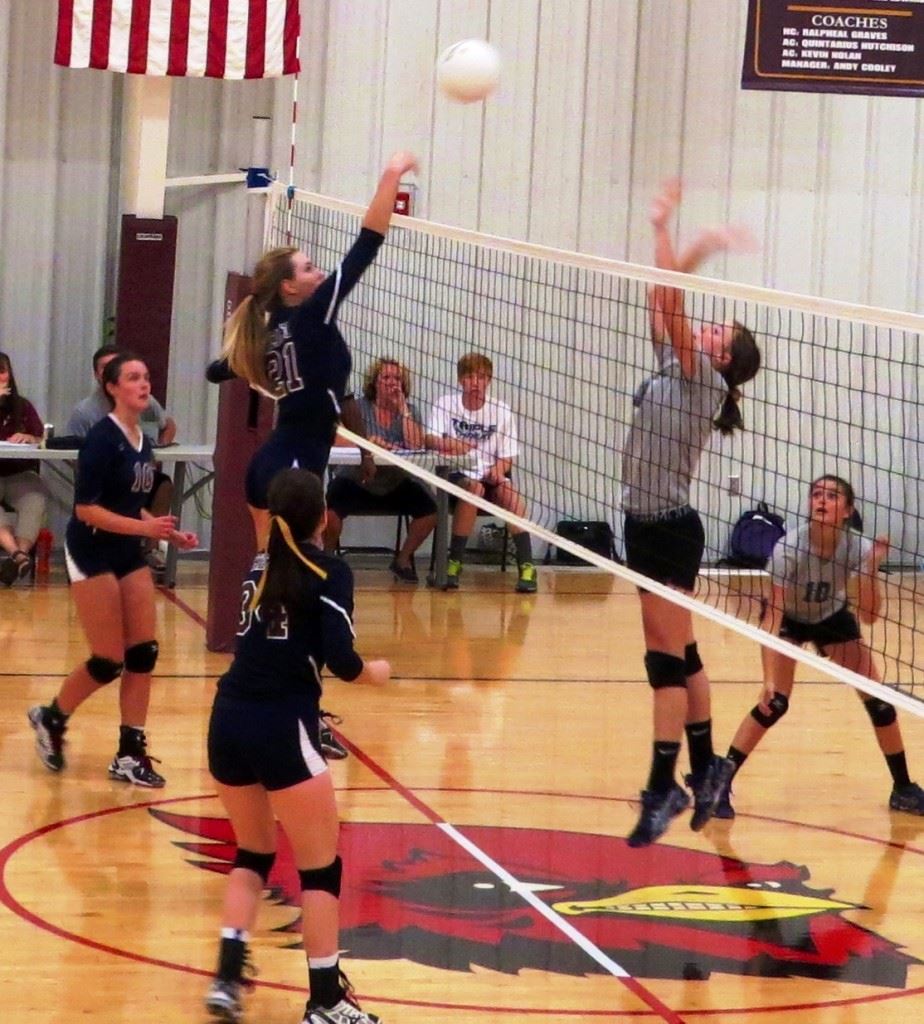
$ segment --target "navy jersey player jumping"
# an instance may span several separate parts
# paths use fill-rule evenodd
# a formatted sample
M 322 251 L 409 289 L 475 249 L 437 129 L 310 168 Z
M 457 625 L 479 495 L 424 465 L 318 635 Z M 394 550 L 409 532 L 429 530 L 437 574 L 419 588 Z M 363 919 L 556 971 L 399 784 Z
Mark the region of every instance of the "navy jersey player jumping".
M 386 683 L 391 675 L 388 661 L 365 661 L 354 651 L 352 574 L 347 564 L 320 549 L 326 521 L 322 484 L 317 476 L 303 469 L 280 470 L 269 486 L 270 526 L 266 553 L 258 554 L 243 589 L 235 657 L 227 673 L 219 680 L 208 733 L 209 767 L 234 830 L 237 850 L 226 888 L 217 974 L 206 998 L 206 1007 L 219 1020 L 235 1022 L 242 1016 L 241 992 L 247 957 L 247 940 L 275 859 L 278 820 L 291 846 L 301 883 L 303 936 L 309 975 L 309 997 L 303 1024 L 375 1024 L 380 1018 L 360 1010 L 339 967 L 338 929 L 342 863 L 337 853 L 338 819 L 333 783 L 319 744 L 319 703 L 323 668 L 349 682 Z
M 263 547 L 268 527 L 267 494 L 269 482 L 280 468 L 297 466 L 324 476 L 338 420 L 363 435 L 362 421 L 347 399 L 347 384 L 352 368 L 351 354 L 335 320 L 340 305 L 374 259 L 388 229 L 401 177 L 416 168 L 416 159 L 408 153 L 396 153 L 385 167 L 375 194 L 365 214 L 358 237 L 334 273 L 327 275 L 303 252 L 289 246 L 267 251 L 254 268 L 252 294 L 243 300 L 226 323 L 222 358 L 209 366 L 207 378 L 216 383 L 235 374 L 278 401 L 277 424 L 267 441 L 255 454 L 247 470 L 245 493 L 255 528 L 258 549 Z M 370 477 L 375 470 L 370 458 L 364 454 L 364 470 Z
M 65 556 L 72 594 L 91 653 L 87 661 L 73 670 L 50 705 L 33 707 L 29 712 L 41 761 L 53 772 L 64 768 L 63 744 L 68 720 L 82 702 L 116 679 L 120 679 L 120 732 L 117 753 L 108 767 L 111 778 L 149 787 L 163 787 L 165 779 L 154 769 L 147 751 L 145 730 L 153 671 L 157 658 L 153 580 L 144 556 L 143 539 L 165 540 L 185 550 L 198 544 L 195 534 L 178 531 L 173 515 L 154 517 L 144 508 L 156 477 L 151 446 L 140 427 L 140 417 L 150 398 L 150 380 L 146 364 L 128 352 L 110 361 L 103 374 L 103 387 L 114 409 L 90 430 L 78 458 L 74 511 L 67 527 Z
M 335 320 L 340 305 L 375 258 L 388 230 L 400 181 L 404 174 L 416 170 L 416 157 L 399 151 L 387 163 L 365 215 L 357 239 L 336 270 L 328 276 L 305 253 L 289 246 L 268 251 L 254 267 L 252 291 L 227 320 L 222 358 L 209 365 L 207 378 L 216 383 L 236 375 L 278 401 L 276 424 L 270 436 L 252 458 L 245 479 L 246 500 L 254 525 L 258 551 L 264 547 L 268 529 L 267 493 L 270 480 L 281 468 L 300 467 L 324 477 L 338 421 L 365 437 L 362 415 L 346 389 L 352 366 L 351 354 Z M 324 750 L 328 757 L 343 758 L 348 754 L 326 722 L 321 732 Z M 370 454 L 362 451 L 362 483 L 370 481 L 376 470 Z
M 652 340 L 660 369 L 635 392 L 633 420 L 623 454 L 623 498 L 627 566 L 663 584 L 692 594 L 704 549 L 705 536 L 701 518 L 689 502 L 693 475 L 714 428 L 726 434 L 741 426 L 739 386 L 757 375 L 761 354 L 750 331 L 736 322 L 704 324 L 696 333 L 685 314 L 683 291 L 658 285 L 650 295 Z M 690 826 L 699 831 L 713 813 L 718 762 L 712 747 L 709 685 L 694 638 L 691 612 L 667 599 L 644 589 L 640 596 L 645 647 L 645 668 L 653 693 L 654 742 L 648 783 L 643 791 L 641 817 L 627 840 L 630 846 L 647 846 L 664 832 L 672 818 L 687 806 L 690 798 L 674 779 L 681 738 L 686 730 L 690 751 L 695 806 Z M 680 197 L 679 183 L 672 181 L 656 199 L 651 212 L 658 268 L 691 272 L 709 253 L 736 243 L 736 232 L 731 228 L 707 230 L 678 258 L 666 225 Z

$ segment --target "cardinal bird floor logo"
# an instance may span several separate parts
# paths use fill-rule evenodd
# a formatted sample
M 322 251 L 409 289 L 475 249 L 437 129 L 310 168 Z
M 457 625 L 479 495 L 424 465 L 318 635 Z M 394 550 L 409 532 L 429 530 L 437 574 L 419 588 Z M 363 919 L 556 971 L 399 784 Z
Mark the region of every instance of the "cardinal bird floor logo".
M 464 834 L 559 916 L 569 922 L 634 977 L 703 980 L 714 974 L 832 979 L 896 989 L 905 987 L 908 966 L 922 962 L 901 952 L 896 945 L 846 919 L 843 913 L 862 908 L 838 899 L 832 891 L 811 889 L 807 868 L 788 862 L 759 864 L 662 844 L 638 854 L 617 837 L 528 828 L 469 826 Z M 408 959 L 424 965 L 467 973 L 475 966 L 512 974 L 529 968 L 579 977 L 604 970 L 544 915 L 431 824 L 348 823 L 341 828 L 341 851 L 346 865 L 341 906 L 341 946 L 352 956 L 371 960 Z M 190 838 L 174 840 L 200 869 L 227 874 L 234 856 L 233 837 L 228 820 L 150 808 L 152 816 Z M 289 928 L 297 945 L 299 896 L 298 875 L 283 834 L 268 885 L 269 898 L 297 909 Z

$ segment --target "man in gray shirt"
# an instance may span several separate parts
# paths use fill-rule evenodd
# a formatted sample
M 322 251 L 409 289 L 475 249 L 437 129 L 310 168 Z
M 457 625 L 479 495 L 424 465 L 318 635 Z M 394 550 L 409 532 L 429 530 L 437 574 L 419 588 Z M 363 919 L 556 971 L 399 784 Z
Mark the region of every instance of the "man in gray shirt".
M 92 427 L 111 412 L 111 406 L 103 391 L 101 381 L 104 368 L 120 351 L 115 345 L 104 345 L 93 354 L 93 371 L 96 382 L 93 392 L 74 406 L 64 434 L 84 438 Z M 152 395 L 147 408 L 142 414 L 140 421 L 142 429 L 155 447 L 172 443 L 176 433 L 176 423 Z

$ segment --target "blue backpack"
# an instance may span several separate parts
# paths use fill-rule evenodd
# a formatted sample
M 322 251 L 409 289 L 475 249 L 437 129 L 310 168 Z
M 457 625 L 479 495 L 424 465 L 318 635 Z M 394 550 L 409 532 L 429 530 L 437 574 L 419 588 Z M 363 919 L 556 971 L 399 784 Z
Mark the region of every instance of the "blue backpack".
M 776 543 L 785 534 L 784 519 L 771 511 L 765 502 L 759 502 L 755 508 L 746 511 L 739 517 L 732 530 L 728 557 L 722 560 L 720 564 L 741 568 L 762 569 L 766 567 Z

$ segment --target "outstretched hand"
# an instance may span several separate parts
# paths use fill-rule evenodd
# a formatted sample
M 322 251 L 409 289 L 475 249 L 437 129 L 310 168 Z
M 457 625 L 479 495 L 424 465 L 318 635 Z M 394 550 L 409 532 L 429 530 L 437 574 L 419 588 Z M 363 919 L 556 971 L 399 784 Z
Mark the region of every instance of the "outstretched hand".
M 652 201 L 649 215 L 652 226 L 656 229 L 663 228 L 680 201 L 682 193 L 682 184 L 680 178 L 672 178 L 663 183 L 660 191 Z
M 418 171 L 418 161 L 415 155 L 406 151 L 398 151 L 392 155 L 386 166 L 386 170 L 393 171 L 402 176 L 407 173 Z
M 702 229 L 697 238 L 701 250 L 707 255 L 724 250 L 735 252 L 756 252 L 760 249 L 755 235 L 744 225 L 716 225 Z

